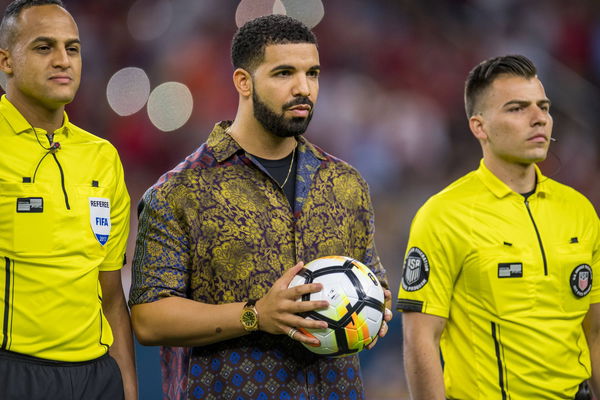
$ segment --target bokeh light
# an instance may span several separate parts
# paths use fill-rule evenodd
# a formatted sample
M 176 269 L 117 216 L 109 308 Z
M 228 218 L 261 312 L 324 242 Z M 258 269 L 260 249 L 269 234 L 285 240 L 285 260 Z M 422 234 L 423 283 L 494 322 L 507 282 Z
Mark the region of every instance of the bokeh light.
M 118 115 L 127 116 L 135 113 L 145 106 L 150 93 L 150 82 L 148 77 L 144 70 L 136 67 L 128 67 L 120 70 L 113 75 L 110 79 L 107 86 L 107 99 L 110 106 Z
M 285 7 L 281 0 L 276 0 L 274 3 L 272 10 L 272 14 L 277 14 L 286 15 L 287 12 Z
M 308 27 L 312 29 L 324 18 L 324 7 L 321 0 L 278 0 L 277 2 L 282 4 L 285 10 L 286 15 L 301 21 Z
M 237 8 L 235 16 L 236 24 L 239 28 L 247 22 L 258 17 L 266 15 L 270 15 L 274 13 L 275 4 L 275 0 L 241 0 Z
M 153 90 L 148 100 L 147 107 L 148 115 L 152 123 L 160 130 L 166 132 L 173 131 L 183 126 L 188 120 L 191 115 L 193 107 L 193 100 L 191 92 L 187 86 L 181 83 L 175 82 L 167 82 L 160 85 Z
M 311 29 L 315 27 L 322 19 L 324 15 L 324 7 L 321 0 L 241 0 L 236 11 L 236 24 L 239 28 L 245 23 L 255 18 L 266 15 L 277 14 L 287 15 L 301 21 Z
M 173 11 L 171 2 L 167 0 L 137 0 L 131 7 L 128 13 L 127 24 L 132 37 L 137 40 L 144 41 L 154 40 L 162 35 L 166 31 L 170 24 L 173 16 Z

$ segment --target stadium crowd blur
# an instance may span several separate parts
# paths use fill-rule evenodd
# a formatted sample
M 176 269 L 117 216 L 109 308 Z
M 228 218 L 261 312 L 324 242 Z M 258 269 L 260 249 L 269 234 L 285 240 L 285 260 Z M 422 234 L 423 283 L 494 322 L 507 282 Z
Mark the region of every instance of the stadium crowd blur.
M 325 16 L 315 28 L 319 40 L 322 71 L 320 95 L 315 114 L 307 135 L 313 142 L 357 167 L 369 182 L 375 206 L 377 246 L 388 273 L 393 291 L 397 291 L 410 221 L 416 210 L 427 198 L 458 177 L 477 167 L 481 154 L 478 144 L 469 132 L 463 106 L 463 82 L 469 70 L 482 59 L 501 54 L 520 53 L 534 59 L 552 105 L 551 112 L 555 119 L 554 138 L 549 159 L 541 165 L 544 173 L 581 191 L 600 209 L 600 2 L 596 0 L 533 0 L 525 2 L 514 0 L 323 0 Z M 232 69 L 229 59 L 229 44 L 235 29 L 236 0 L 172 0 L 167 30 L 154 40 L 134 40 L 128 29 L 131 19 L 147 17 L 145 12 L 130 15 L 131 0 L 64 1 L 77 20 L 83 43 L 84 68 L 81 88 L 73 104 L 67 107 L 71 120 L 83 128 L 112 141 L 122 156 L 133 208 L 146 188 L 205 140 L 215 121 L 234 118 L 237 99 L 231 80 Z M 105 89 L 112 74 L 130 65 L 146 70 L 153 88 L 164 81 L 178 81 L 190 87 L 194 102 L 192 116 L 182 128 L 165 133 L 153 126 L 144 109 L 131 116 L 121 117 L 109 108 Z M 396 312 L 389 335 L 373 350 L 362 355 L 368 399 L 406 399 L 402 368 L 400 316 Z M 138 0 L 136 9 L 152 9 L 160 0 Z M 149 369 L 159 371 L 157 365 L 139 365 L 140 381 Z M 137 219 L 133 217 L 132 232 L 136 233 Z M 125 282 L 129 282 L 129 269 L 125 269 Z

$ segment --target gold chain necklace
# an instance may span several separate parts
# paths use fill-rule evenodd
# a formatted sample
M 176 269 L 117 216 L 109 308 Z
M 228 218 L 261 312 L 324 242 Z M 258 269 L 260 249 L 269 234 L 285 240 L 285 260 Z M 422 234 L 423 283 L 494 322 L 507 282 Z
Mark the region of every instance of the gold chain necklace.
M 286 177 L 284 181 L 280 186 L 278 182 L 277 182 L 281 189 L 283 189 L 287 182 L 291 174 L 292 169 L 294 162 L 296 147 L 294 147 L 292 154 L 292 158 L 290 164 Z
M 292 153 L 292 157 L 288 171 L 285 179 L 283 183 L 281 185 L 276 179 L 275 181 L 282 190 L 288 181 L 293 167 L 295 157 L 296 146 L 295 146 Z M 226 128 L 225 128 L 224 132 L 229 135 L 231 134 L 231 125 Z

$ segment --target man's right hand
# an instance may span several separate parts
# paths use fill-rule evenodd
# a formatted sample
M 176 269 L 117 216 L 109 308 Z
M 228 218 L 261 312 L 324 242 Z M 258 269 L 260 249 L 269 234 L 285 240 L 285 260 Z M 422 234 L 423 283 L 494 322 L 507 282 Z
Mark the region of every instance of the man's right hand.
M 301 331 L 293 332 L 300 328 L 323 329 L 328 327 L 327 322 L 306 319 L 296 314 L 326 308 L 330 305 L 325 300 L 315 301 L 297 301 L 302 295 L 319 292 L 322 288 L 322 284 L 318 283 L 304 284 L 290 288 L 288 287 L 293 278 L 304 266 L 302 261 L 284 273 L 273 285 L 267 294 L 256 302 L 259 321 L 259 329 L 272 334 L 291 334 L 292 339 L 311 345 L 320 345 L 318 339 L 305 335 Z

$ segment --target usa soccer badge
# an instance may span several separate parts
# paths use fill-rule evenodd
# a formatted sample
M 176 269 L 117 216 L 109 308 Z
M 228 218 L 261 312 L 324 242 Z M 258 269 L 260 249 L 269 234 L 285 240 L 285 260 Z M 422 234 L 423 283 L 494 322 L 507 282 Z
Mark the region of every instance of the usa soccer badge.
M 110 211 L 110 199 L 105 198 L 89 197 L 90 215 L 90 221 L 93 233 L 101 245 L 105 245 L 109 237 L 111 228 Z
M 428 281 L 430 268 L 428 260 L 424 252 L 417 247 L 412 247 L 408 252 L 405 260 L 402 284 L 403 289 L 410 292 L 420 290 Z
M 573 292 L 575 296 L 581 298 L 585 296 L 591 291 L 592 285 L 592 270 L 590 266 L 586 264 L 581 264 L 575 268 L 571 274 L 570 281 L 570 285 Z

